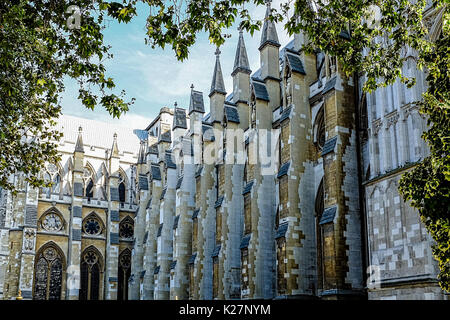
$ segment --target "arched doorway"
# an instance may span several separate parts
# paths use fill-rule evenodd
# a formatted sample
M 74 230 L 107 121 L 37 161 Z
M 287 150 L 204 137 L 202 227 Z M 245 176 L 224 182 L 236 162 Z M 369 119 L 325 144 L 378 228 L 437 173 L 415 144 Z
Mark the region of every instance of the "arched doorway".
M 36 256 L 35 265 L 33 295 L 33 300 L 60 300 L 62 291 L 63 275 L 65 267 L 65 261 L 64 256 L 60 248 L 55 243 L 51 242 L 42 247 L 38 252 Z
M 131 269 L 131 252 L 128 248 L 123 250 L 119 257 L 118 284 L 118 300 L 128 300 L 128 281 L 130 277 Z
M 79 300 L 100 300 L 101 279 L 103 274 L 102 259 L 101 255 L 95 247 L 91 246 L 83 251 L 82 257 L 80 279 L 80 287 Z

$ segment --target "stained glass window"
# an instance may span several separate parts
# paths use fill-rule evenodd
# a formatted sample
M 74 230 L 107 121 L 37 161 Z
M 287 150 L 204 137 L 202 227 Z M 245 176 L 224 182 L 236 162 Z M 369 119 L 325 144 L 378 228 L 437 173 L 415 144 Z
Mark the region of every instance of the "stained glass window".
M 130 276 L 131 270 L 131 251 L 128 249 L 124 249 L 126 250 L 123 250 L 119 257 L 119 262 L 118 279 L 119 283 L 118 284 L 118 300 L 128 300 L 128 281 Z
M 119 235 L 121 238 L 128 239 L 132 239 L 134 234 L 134 223 L 132 219 L 128 217 L 125 217 L 121 222 L 119 228 Z
M 100 296 L 101 267 L 101 260 L 99 252 L 93 247 L 89 247 L 83 252 L 82 257 L 81 268 L 80 283 L 80 287 L 79 300 L 99 300 Z
M 60 253 L 55 244 L 51 244 L 44 247 L 38 252 L 36 260 L 37 262 L 35 266 L 34 295 L 34 300 L 61 300 L 63 271 L 63 258 Z
M 102 224 L 98 218 L 93 214 L 92 214 L 86 218 L 83 223 L 83 229 L 84 233 L 91 235 L 98 235 L 102 233 Z

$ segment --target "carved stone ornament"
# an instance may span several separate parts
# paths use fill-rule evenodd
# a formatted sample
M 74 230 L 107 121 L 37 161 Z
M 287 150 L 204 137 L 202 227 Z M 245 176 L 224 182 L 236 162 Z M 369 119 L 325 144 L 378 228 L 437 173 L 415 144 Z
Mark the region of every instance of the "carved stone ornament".
M 35 232 L 33 229 L 26 229 L 24 233 L 24 250 L 28 251 L 32 251 L 34 250 L 35 238 L 36 233 Z
M 63 227 L 63 223 L 60 217 L 60 216 L 55 213 L 48 213 L 42 220 L 41 225 L 44 230 L 51 232 L 55 232 L 60 231 Z

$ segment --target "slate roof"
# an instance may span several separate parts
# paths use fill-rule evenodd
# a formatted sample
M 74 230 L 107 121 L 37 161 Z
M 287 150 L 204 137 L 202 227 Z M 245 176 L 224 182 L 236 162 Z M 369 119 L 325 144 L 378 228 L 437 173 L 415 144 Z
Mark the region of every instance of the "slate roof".
M 271 14 L 271 9 L 270 5 L 267 7 L 265 19 L 262 31 L 262 33 L 259 50 L 260 50 L 267 44 L 271 44 L 278 47 L 280 46 L 279 42 L 275 25 L 275 23 L 268 18 Z
M 221 245 L 217 245 L 214 249 L 212 254 L 211 257 L 217 257 L 219 254 L 221 247 Z
M 194 152 L 193 151 L 193 144 L 192 144 L 190 139 L 188 138 L 183 137 L 182 140 L 182 148 L 183 154 L 188 156 L 192 156 Z
M 294 39 L 292 39 L 288 44 L 281 49 L 279 54 L 280 62 L 282 63 L 284 62 L 284 58 L 287 52 L 287 51 L 294 52 Z
M 203 93 L 199 91 L 192 90 L 191 93 L 189 110 L 189 114 L 190 114 L 195 111 L 196 112 L 204 113 L 205 112 L 203 96 Z
M 287 222 L 280 224 L 277 230 L 276 231 L 275 239 L 277 239 L 285 236 L 286 232 L 288 228 L 288 222 Z
M 248 234 L 246 235 L 241 239 L 240 248 L 241 249 L 247 248 L 249 244 L 251 238 L 251 234 Z
M 335 77 L 331 78 L 325 85 L 323 91 L 322 89 L 322 94 L 324 94 L 331 90 L 335 88 L 337 77 L 336 75 Z
M 173 123 L 172 130 L 175 130 L 176 128 L 187 129 L 187 123 L 186 114 L 186 110 L 182 108 L 175 107 L 173 119 Z
M 193 219 L 197 218 L 199 213 L 200 209 L 196 209 L 196 211 L 195 209 L 192 216 L 192 220 Z
M 202 125 L 202 129 L 203 139 L 206 141 L 215 141 L 214 132 L 212 127 L 207 125 Z
M 155 154 L 158 155 L 158 148 L 156 143 L 148 147 L 147 153 Z
M 285 108 L 282 113 L 279 120 L 280 123 L 286 119 L 290 117 L 291 112 L 292 108 L 290 105 L 289 107 Z
M 134 129 L 133 132 L 140 140 L 147 140 L 148 138 L 148 131 L 139 129 Z
M 334 219 L 337 209 L 337 207 L 335 206 L 325 209 L 324 211 L 321 218 L 319 223 L 320 225 L 332 222 Z
M 180 215 L 176 215 L 178 216 L 175 216 L 174 220 L 173 229 L 176 229 L 178 227 L 178 223 L 179 221 Z
M 215 208 L 217 208 L 221 206 L 223 202 L 224 198 L 224 196 L 222 196 L 218 198 L 215 204 Z
M 165 162 L 167 167 L 169 168 L 176 169 L 176 165 L 173 161 L 172 152 L 167 150 L 166 149 L 165 156 Z
M 251 77 L 252 80 L 258 81 L 262 81 L 261 76 L 261 72 L 262 72 L 261 68 L 259 69 L 253 73 L 253 75 Z
M 159 138 L 158 142 L 169 142 L 170 144 L 171 140 L 171 131 L 169 130 L 165 132 L 160 135 Z
M 225 110 L 225 115 L 228 122 L 240 123 L 239 116 L 238 112 L 236 107 L 227 105 L 224 106 Z
M 144 175 L 140 174 L 139 177 L 139 189 L 142 190 L 149 190 L 148 185 L 148 180 L 146 175 Z
M 153 180 L 161 180 L 161 178 L 160 167 L 157 165 L 151 165 L 151 175 Z
M 333 152 L 337 141 L 337 136 L 334 137 L 326 141 L 323 147 L 321 155 L 323 156 L 331 152 Z
M 162 222 L 159 226 L 157 233 L 157 237 L 161 236 L 162 228 L 163 228 L 163 224 Z
M 242 30 L 240 30 L 239 33 L 239 38 L 236 52 L 233 70 L 232 75 L 233 77 L 237 72 L 241 72 L 249 74 L 251 73 L 246 49 Z
M 192 254 L 188 261 L 188 264 L 194 264 L 195 262 L 195 258 L 196 260 L 197 253 L 193 253 L 195 254 Z
M 244 195 L 250 192 L 253 186 L 254 182 L 254 180 L 252 180 L 252 181 L 246 184 L 246 186 L 245 186 L 242 194 Z
M 281 178 L 283 176 L 287 174 L 290 166 L 290 161 L 289 161 L 285 163 L 281 165 L 281 166 L 277 175 L 277 178 Z
M 252 81 L 252 84 L 253 86 L 256 99 L 258 99 L 266 101 L 270 101 L 269 97 L 265 84 L 257 81 Z
M 172 261 L 170 265 L 170 270 L 174 269 L 176 267 L 177 261 L 175 260 L 176 261 Z
M 215 93 L 218 93 L 226 95 L 226 92 L 223 78 L 219 55 L 220 57 L 220 52 L 218 49 L 216 52 L 216 60 L 211 87 L 209 96 L 211 96 Z
M 303 64 L 298 55 L 292 54 L 288 52 L 287 51 L 286 57 L 291 68 L 292 72 L 296 72 L 305 75 L 306 73 L 304 69 Z

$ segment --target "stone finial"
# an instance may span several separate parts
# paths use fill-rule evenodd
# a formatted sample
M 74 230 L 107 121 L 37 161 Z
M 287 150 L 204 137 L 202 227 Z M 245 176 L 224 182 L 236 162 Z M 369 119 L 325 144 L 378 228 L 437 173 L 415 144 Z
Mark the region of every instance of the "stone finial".
M 83 152 L 84 154 L 84 150 L 82 136 L 82 127 L 80 126 L 78 130 L 78 135 L 75 148 L 75 152 Z
M 236 52 L 232 76 L 239 72 L 243 72 L 249 74 L 251 74 L 247 53 L 243 36 L 243 32 L 242 28 L 239 27 L 239 38 Z
M 265 19 L 264 22 L 259 50 L 260 50 L 268 43 L 269 43 L 278 47 L 280 46 L 276 29 L 275 24 L 275 23 L 268 18 L 271 16 L 271 0 L 266 0 L 266 6 L 267 6 Z
M 111 157 L 119 157 L 119 151 L 117 141 L 117 134 L 116 131 L 113 135 L 113 144 L 111 150 Z
M 213 76 L 210 93 L 209 95 L 210 97 L 215 93 L 219 93 L 225 95 L 227 95 L 226 94 L 223 77 L 220 62 L 220 56 L 221 52 L 219 48 L 220 47 L 217 47 L 215 53 L 216 57 L 216 61 Z

